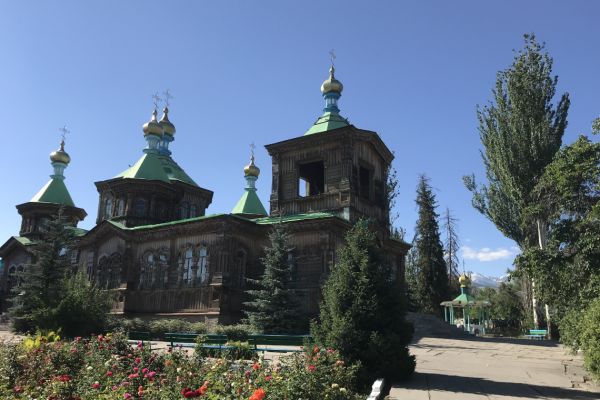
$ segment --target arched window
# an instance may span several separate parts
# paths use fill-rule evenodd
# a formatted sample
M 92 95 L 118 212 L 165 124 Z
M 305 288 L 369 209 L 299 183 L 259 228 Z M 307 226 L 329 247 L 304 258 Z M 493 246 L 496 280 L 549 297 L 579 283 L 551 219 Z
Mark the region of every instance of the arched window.
M 208 257 L 207 248 L 204 246 L 202 246 L 199 251 L 199 256 L 197 274 L 197 283 L 201 284 L 205 283 L 208 279 L 209 274 L 208 271 Z
M 21 286 L 23 282 L 23 276 L 25 269 L 26 268 L 22 265 L 20 265 L 17 267 L 16 274 L 16 284 L 17 286 Z
M 156 271 L 157 267 L 154 254 L 151 252 L 146 252 L 143 256 L 140 271 L 140 277 L 139 288 L 143 289 L 147 289 L 152 288 L 156 279 Z
M 188 286 L 192 284 L 193 280 L 194 273 L 193 268 L 193 251 L 191 247 L 184 252 L 182 267 L 182 281 L 185 286 Z
M 196 204 L 191 204 L 189 210 L 189 216 L 190 218 L 194 218 L 198 216 L 198 209 Z
M 117 215 L 119 216 L 123 216 L 125 213 L 125 201 L 123 198 L 119 198 L 117 202 Z
M 106 256 L 102 256 L 98 262 L 98 266 L 96 276 L 96 282 L 97 286 L 101 289 L 107 289 L 109 280 L 109 258 Z
M 105 199 L 104 215 L 105 219 L 108 219 L 112 217 L 113 207 L 113 200 L 111 196 L 107 196 L 106 201 Z
M 11 288 L 15 286 L 17 282 L 17 278 L 16 274 L 17 272 L 17 268 L 15 265 L 11 265 L 8 271 L 8 284 L 9 288 Z
M 164 253 L 159 253 L 159 265 L 155 288 L 156 287 L 161 288 L 167 287 L 168 281 L 168 270 L 169 262 L 168 264 L 169 259 L 168 255 Z
M 111 289 L 118 288 L 121 282 L 121 267 L 122 269 L 121 255 L 118 253 L 113 253 L 110 258 L 108 273 L 108 284 L 107 289 Z
M 134 210 L 135 216 L 142 217 L 146 215 L 146 200 L 142 198 L 136 198 L 134 202 Z

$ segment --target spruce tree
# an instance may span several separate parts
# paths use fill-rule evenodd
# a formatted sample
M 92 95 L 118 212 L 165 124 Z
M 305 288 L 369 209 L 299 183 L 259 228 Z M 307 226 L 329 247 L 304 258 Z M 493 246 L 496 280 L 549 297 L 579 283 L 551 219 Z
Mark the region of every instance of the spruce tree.
M 265 271 L 259 280 L 249 279 L 250 283 L 257 288 L 246 292 L 250 296 L 250 301 L 245 303 L 248 308 L 246 312 L 249 323 L 259 331 L 266 333 L 289 333 L 297 329 L 299 312 L 292 280 L 292 266 L 290 262 L 289 255 L 292 249 L 289 244 L 289 234 L 281 223 L 277 223 L 269 236 L 271 246 L 265 249 L 265 255 L 261 260 Z
M 65 278 L 69 272 L 70 264 L 68 255 L 74 241 L 75 233 L 73 228 L 64 224 L 60 219 L 61 211 L 57 217 L 47 221 L 44 227 L 44 232 L 41 239 L 35 242 L 32 252 L 33 263 L 26 265 L 24 270 L 17 279 L 18 283 L 12 290 L 12 306 L 9 312 L 15 330 L 23 332 L 39 329 L 55 329 L 53 311 L 61 301 L 65 285 Z
M 449 283 L 443 247 L 441 242 L 438 221 L 438 215 L 435 210 L 437 205 L 433 192 L 426 176 L 421 175 L 417 191 L 418 219 L 415 232 L 416 262 L 418 273 L 418 296 L 421 311 L 438 315 L 441 309 L 440 303 L 449 297 Z
M 319 322 L 313 322 L 311 332 L 319 344 L 338 350 L 346 362 L 360 362 L 359 381 L 361 385 L 370 385 L 375 378 L 383 377 L 394 380 L 406 377 L 414 371 L 415 363 L 414 357 L 409 355 L 407 346 L 412 336 L 412 326 L 405 321 L 405 306 L 402 291 L 398 283 L 391 280 L 391 267 L 386 255 L 378 245 L 375 233 L 370 230 L 366 220 L 359 220 L 346 236 L 346 245 L 340 250 L 337 262 L 323 288 L 323 300 L 321 304 Z

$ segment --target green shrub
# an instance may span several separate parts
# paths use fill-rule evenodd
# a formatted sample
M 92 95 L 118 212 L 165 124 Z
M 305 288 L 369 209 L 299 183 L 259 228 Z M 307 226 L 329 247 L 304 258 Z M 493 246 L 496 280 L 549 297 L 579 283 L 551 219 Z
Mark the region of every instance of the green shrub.
M 254 360 L 258 359 L 258 354 L 253 349 L 248 342 L 234 341 L 230 341 L 225 344 L 225 348 L 222 349 L 209 347 L 204 347 L 204 338 L 201 334 L 197 339 L 194 353 L 196 360 L 199 364 L 202 364 L 202 360 L 208 357 L 215 358 L 224 358 L 228 360 Z
M 567 311 L 561 319 L 559 325 L 560 339 L 563 344 L 569 347 L 574 353 L 581 348 L 581 330 L 582 328 L 581 323 L 584 315 L 584 311 L 579 309 L 574 309 Z
M 255 333 L 254 329 L 251 325 L 241 324 L 234 325 L 217 325 L 213 333 L 227 336 L 228 340 L 233 341 L 247 341 L 249 335 Z
M 598 298 L 589 305 L 585 310 L 581 320 L 579 342 L 584 354 L 584 362 L 587 369 L 598 379 L 600 379 L 600 298 Z

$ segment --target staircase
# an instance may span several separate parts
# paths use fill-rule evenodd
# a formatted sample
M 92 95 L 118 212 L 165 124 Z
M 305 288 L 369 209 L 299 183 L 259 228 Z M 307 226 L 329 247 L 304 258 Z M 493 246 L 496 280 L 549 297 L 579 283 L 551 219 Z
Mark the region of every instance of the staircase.
M 463 338 L 471 335 L 462 329 L 447 323 L 438 317 L 429 314 L 425 314 L 408 312 L 406 316 L 407 321 L 413 323 L 415 331 L 412 341 L 416 341 L 423 337 L 454 338 Z

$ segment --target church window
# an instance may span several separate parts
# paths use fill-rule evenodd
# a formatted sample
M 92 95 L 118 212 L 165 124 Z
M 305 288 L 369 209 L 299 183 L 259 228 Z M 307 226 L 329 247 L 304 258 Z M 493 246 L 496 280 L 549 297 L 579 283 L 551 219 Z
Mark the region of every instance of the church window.
M 118 253 L 114 253 L 110 256 L 102 256 L 98 263 L 96 278 L 96 284 L 101 289 L 112 289 L 116 288 L 120 285 L 121 265 L 121 255 Z
M 168 265 L 169 267 L 168 259 L 169 261 L 168 255 L 164 253 L 159 253 L 159 259 L 157 275 L 155 287 L 161 288 L 165 288 L 168 283 Z
M 119 216 L 123 216 L 125 213 L 125 201 L 123 198 L 119 198 L 117 202 L 117 215 Z
M 17 282 L 17 277 L 16 275 L 17 269 L 15 265 L 13 265 L 9 268 L 8 273 L 8 284 L 9 288 L 11 288 L 15 286 Z
M 315 162 L 300 164 L 298 168 L 299 175 L 298 190 L 298 195 L 301 197 L 315 196 L 325 192 L 325 173 L 323 160 Z
M 149 253 L 144 254 L 140 270 L 140 280 L 139 287 L 142 289 L 148 289 L 154 287 L 155 279 L 156 281 L 157 266 L 155 262 L 155 255 L 151 252 L 147 252 Z
M 97 286 L 101 289 L 107 289 L 108 287 L 109 275 L 108 271 L 109 267 L 109 260 L 107 256 L 103 256 L 98 260 L 98 265 L 96 277 L 96 282 Z
M 371 187 L 371 171 L 363 166 L 360 166 L 359 171 L 359 178 L 360 196 L 366 199 L 370 199 Z
M 25 269 L 23 265 L 19 265 L 17 268 L 16 273 L 16 285 L 20 287 L 22 285 L 23 281 L 23 276 Z
M 108 219 L 112 217 L 113 205 L 113 201 L 112 197 L 108 196 L 105 201 L 105 205 L 104 212 L 105 219 Z
M 208 255 L 206 247 L 202 246 L 199 251 L 199 255 L 197 275 L 197 280 L 199 284 L 206 282 L 208 278 Z
M 92 251 L 88 251 L 87 254 L 86 264 L 86 268 L 88 280 L 92 281 L 93 275 L 93 268 L 94 254 Z
M 134 204 L 134 208 L 135 216 L 141 217 L 145 216 L 146 212 L 146 200 L 142 198 L 136 198 Z
M 197 205 L 193 204 L 191 204 L 189 210 L 189 216 L 190 218 L 194 218 L 198 216 L 198 210 Z
M 192 248 L 188 248 L 185 252 L 182 266 L 183 270 L 182 272 L 183 274 L 182 278 L 184 285 L 192 285 L 194 273 L 193 268 L 193 252 Z

